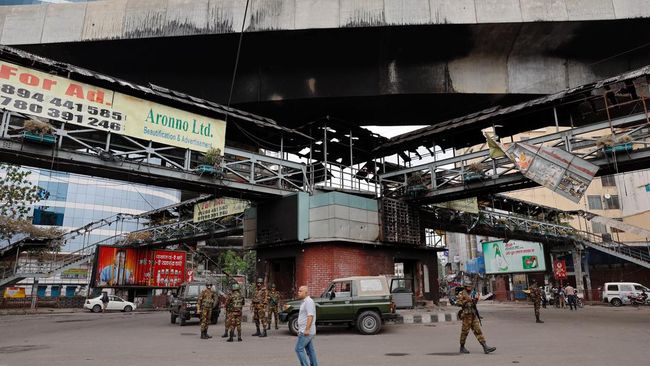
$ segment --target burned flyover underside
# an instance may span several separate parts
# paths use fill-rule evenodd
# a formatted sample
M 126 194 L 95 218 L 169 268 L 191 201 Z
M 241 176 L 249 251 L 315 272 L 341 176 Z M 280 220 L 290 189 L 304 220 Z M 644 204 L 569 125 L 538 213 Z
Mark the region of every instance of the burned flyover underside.
M 393 125 L 416 124 L 429 125 L 497 105 L 507 106 L 615 74 L 649 63 L 648 52 L 643 48 L 633 50 L 646 42 L 645 33 L 650 21 L 646 19 L 604 21 L 511 23 L 494 24 L 407 26 L 257 32 L 244 34 L 232 102 L 238 108 L 273 118 L 290 127 L 297 127 L 326 116 L 340 119 L 356 125 Z M 228 103 L 239 34 L 219 34 L 106 41 L 86 41 L 69 43 L 21 45 L 22 49 L 57 60 L 68 62 L 145 85 L 152 83 L 220 103 Z

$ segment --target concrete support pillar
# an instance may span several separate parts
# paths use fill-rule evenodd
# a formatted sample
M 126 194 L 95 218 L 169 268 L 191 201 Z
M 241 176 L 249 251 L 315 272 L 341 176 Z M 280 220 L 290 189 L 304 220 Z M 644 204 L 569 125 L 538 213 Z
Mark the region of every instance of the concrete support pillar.
M 32 291 L 31 296 L 32 294 L 31 301 L 31 309 L 34 310 L 35 310 L 37 306 L 38 294 L 38 282 L 39 284 L 38 278 L 34 278 L 33 282 Z
M 576 249 L 572 251 L 572 258 L 574 266 L 575 282 L 577 291 L 584 291 L 582 265 L 581 252 Z

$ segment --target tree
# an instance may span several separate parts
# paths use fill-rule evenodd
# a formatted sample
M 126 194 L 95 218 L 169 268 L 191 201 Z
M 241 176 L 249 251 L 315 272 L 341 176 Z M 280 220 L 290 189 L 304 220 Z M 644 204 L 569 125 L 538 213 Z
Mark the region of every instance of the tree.
M 4 163 L 0 163 L 0 239 L 6 239 L 17 233 L 38 234 L 47 234 L 50 230 L 39 229 L 30 223 L 26 218 L 30 210 L 30 206 L 45 197 L 42 194 L 43 190 L 39 187 L 32 184 L 27 178 L 32 172 L 23 170 L 18 166 Z
M 237 252 L 233 250 L 229 250 L 219 255 L 219 262 L 221 263 L 223 270 L 232 275 L 245 275 L 248 281 L 254 281 L 256 260 L 256 255 L 254 251 Z

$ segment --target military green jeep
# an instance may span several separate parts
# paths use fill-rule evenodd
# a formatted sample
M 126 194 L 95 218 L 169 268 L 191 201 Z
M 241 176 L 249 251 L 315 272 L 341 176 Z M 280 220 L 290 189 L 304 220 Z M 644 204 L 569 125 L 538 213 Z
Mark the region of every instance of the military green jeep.
M 205 288 L 206 281 L 193 281 L 195 282 L 185 283 L 180 286 L 176 295 L 171 302 L 170 309 L 171 323 L 175 324 L 178 317 L 181 326 L 186 325 L 186 322 L 193 318 L 200 318 L 200 313 L 197 312 L 197 301 L 200 294 Z M 220 307 L 219 296 L 223 294 L 219 289 L 213 289 L 215 292 L 216 301 L 215 301 L 211 316 L 211 324 L 216 324 L 220 313 Z
M 385 321 L 393 320 L 397 317 L 386 277 L 382 276 L 367 276 L 363 277 L 353 277 L 337 279 L 332 282 L 321 296 L 313 299 L 316 306 L 316 325 L 342 325 L 355 326 L 361 334 L 370 335 L 378 333 Z M 280 320 L 288 323 L 289 331 L 296 336 L 298 332 L 298 316 L 301 300 L 291 300 L 286 303 L 280 315 Z

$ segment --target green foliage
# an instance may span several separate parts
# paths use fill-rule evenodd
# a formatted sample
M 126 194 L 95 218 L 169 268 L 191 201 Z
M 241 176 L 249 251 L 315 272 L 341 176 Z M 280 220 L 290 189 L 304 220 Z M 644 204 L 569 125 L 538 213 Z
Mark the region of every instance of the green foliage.
M 248 251 L 240 252 L 229 250 L 219 255 L 219 261 L 222 267 L 222 269 L 232 275 L 245 275 L 249 282 L 254 281 L 256 260 L 256 255 L 254 251 Z
M 19 232 L 24 232 L 29 233 L 33 226 L 25 219 L 30 210 L 30 206 L 41 199 L 39 192 L 40 188 L 31 184 L 27 178 L 31 172 L 22 170 L 18 166 L 2 163 L 0 163 L 0 219 L 0 239 L 5 239 Z
M 206 164 L 213 165 L 220 165 L 223 160 L 222 151 L 218 148 L 210 148 L 204 153 L 203 158 L 203 159 Z

